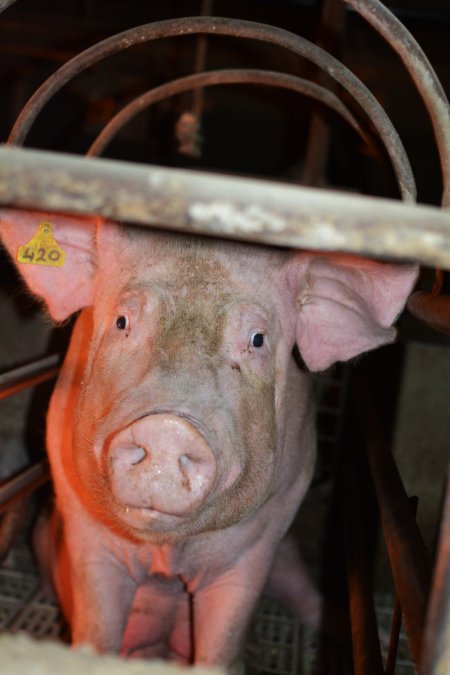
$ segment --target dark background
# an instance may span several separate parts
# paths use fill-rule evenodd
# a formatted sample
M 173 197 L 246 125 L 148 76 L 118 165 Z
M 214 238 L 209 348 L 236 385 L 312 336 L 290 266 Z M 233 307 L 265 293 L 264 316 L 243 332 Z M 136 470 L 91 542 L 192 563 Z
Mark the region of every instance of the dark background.
M 310 127 L 311 101 L 295 93 L 262 87 L 242 86 L 210 87 L 205 94 L 202 158 L 193 160 L 179 154 L 174 133 L 175 124 L 183 111 L 190 109 L 192 99 L 189 94 L 168 99 L 138 117 L 126 128 L 105 154 L 134 161 L 203 168 L 302 182 L 304 153 Z M 19 0 L 0 15 L 0 89 L 1 93 L 0 140 L 5 141 L 17 115 L 33 91 L 65 61 L 101 39 L 142 23 L 201 14 L 201 1 L 85 0 Z M 67 84 L 41 112 L 25 144 L 31 146 L 83 154 L 112 114 L 134 97 L 152 87 L 193 71 L 196 37 L 184 37 L 157 41 L 134 47 L 97 64 Z M 354 11 L 346 11 L 343 28 L 334 44 L 334 52 L 369 87 L 385 108 L 402 137 L 418 183 L 420 201 L 438 205 L 442 185 L 432 131 L 421 100 L 396 54 Z M 325 184 L 375 195 L 397 196 L 390 176 L 365 152 L 353 131 L 332 112 L 320 110 L 332 126 L 332 140 Z M 387 3 L 420 43 L 448 92 L 450 77 L 448 47 L 450 40 L 450 8 L 448 0 L 409 0 Z M 319 34 L 321 2 L 312 0 L 214 0 L 212 14 L 267 23 L 285 28 L 315 42 Z M 316 76 L 315 68 L 305 60 L 277 47 L 247 40 L 211 36 L 208 40 L 206 69 L 232 67 L 262 67 L 312 78 Z

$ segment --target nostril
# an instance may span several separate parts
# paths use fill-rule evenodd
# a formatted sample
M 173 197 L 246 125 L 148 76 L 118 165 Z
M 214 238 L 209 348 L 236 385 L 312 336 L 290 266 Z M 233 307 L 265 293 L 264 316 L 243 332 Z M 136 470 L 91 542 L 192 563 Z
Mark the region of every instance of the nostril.
M 181 468 L 183 469 L 187 469 L 189 465 L 193 460 L 192 457 L 191 457 L 186 454 L 182 454 L 179 458 L 179 463 Z
M 147 457 L 147 453 L 145 449 L 142 447 L 136 447 L 134 448 L 129 450 L 129 456 L 130 464 L 134 466 L 140 463 Z
M 178 459 L 178 463 L 180 468 L 182 478 L 181 485 L 187 492 L 191 492 L 192 490 L 191 480 L 190 480 L 192 472 L 191 466 L 191 460 L 189 456 L 183 453 Z

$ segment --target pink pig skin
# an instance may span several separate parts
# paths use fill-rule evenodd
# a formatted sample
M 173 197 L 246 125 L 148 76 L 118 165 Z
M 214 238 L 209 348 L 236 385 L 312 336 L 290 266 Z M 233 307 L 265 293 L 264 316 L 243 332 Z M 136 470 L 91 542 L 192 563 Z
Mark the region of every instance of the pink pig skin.
M 48 418 L 48 450 L 56 493 L 56 509 L 49 524 L 39 528 L 41 562 L 50 574 L 71 628 L 74 644 L 88 642 L 101 652 L 119 652 L 132 656 L 161 656 L 185 663 L 221 665 L 234 672 L 238 667 L 242 643 L 256 603 L 267 582 L 279 546 L 309 485 L 315 454 L 314 407 L 309 375 L 298 368 L 291 352 L 296 342 L 309 369 L 318 370 L 394 339 L 392 323 L 404 305 L 416 275 L 416 267 L 388 265 L 349 256 L 299 253 L 163 234 L 86 219 L 3 210 L 0 214 L 2 238 L 13 256 L 17 247 L 30 239 L 42 219 L 52 220 L 56 240 L 66 251 L 68 266 L 57 270 L 24 266 L 20 268 L 31 289 L 44 300 L 56 320 L 82 308 L 51 403 Z M 283 580 L 293 549 L 283 542 L 269 587 L 313 623 L 318 623 L 320 601 L 298 568 L 289 591 Z

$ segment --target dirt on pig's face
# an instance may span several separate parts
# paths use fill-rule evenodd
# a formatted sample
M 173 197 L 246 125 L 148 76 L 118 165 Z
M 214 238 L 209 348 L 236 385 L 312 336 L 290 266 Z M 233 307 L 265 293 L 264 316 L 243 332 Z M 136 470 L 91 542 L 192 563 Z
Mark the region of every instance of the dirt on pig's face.
M 137 228 L 123 233 L 105 254 L 99 274 L 90 347 L 75 414 L 73 457 L 79 484 L 91 508 L 133 537 L 157 543 L 181 539 L 187 535 L 228 527 L 256 509 L 271 495 L 278 462 L 281 392 L 290 348 L 281 319 L 282 294 L 275 280 L 284 255 L 277 251 L 173 235 L 154 234 Z

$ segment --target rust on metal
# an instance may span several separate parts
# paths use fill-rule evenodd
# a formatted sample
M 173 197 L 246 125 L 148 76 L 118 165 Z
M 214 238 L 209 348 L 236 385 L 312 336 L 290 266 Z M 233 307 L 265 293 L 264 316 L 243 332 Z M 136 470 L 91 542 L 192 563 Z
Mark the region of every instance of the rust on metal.
M 33 362 L 24 366 L 19 367 L 0 375 L 0 400 L 7 398 L 27 388 L 32 387 L 56 377 L 59 371 L 59 366 L 61 359 L 60 354 L 54 354 Z
M 202 132 L 202 122 L 204 107 L 204 92 L 202 88 L 193 89 L 191 109 L 184 112 L 180 117 L 176 126 L 176 132 L 179 143 L 179 152 L 192 157 L 200 157 L 202 153 L 202 145 L 203 141 Z M 194 61 L 194 74 L 204 73 L 205 69 L 207 54 L 207 36 L 201 33 L 197 38 L 196 43 Z M 201 16 L 210 16 L 213 14 L 212 9 L 212 0 L 202 0 L 201 7 Z
M 17 502 L 3 514 L 0 523 L 0 563 L 1 565 L 9 552 L 18 534 L 23 528 L 26 518 L 28 505 L 26 499 L 24 499 Z
M 33 492 L 40 486 L 50 479 L 50 473 L 47 460 L 42 460 L 21 472 L 16 476 L 8 480 L 0 486 L 0 514 L 5 512 Z
M 437 558 L 433 578 L 432 590 L 428 609 L 423 656 L 419 670 L 420 675 L 445 675 L 450 672 L 450 470 L 448 471 L 446 485 L 446 495 L 443 508 Z
M 407 303 L 408 311 L 417 319 L 439 332 L 450 335 L 450 295 L 444 294 L 437 294 L 421 291 L 417 291 L 410 296 Z
M 314 108 L 311 117 L 304 162 L 304 167 L 302 175 L 302 184 L 316 186 L 324 185 L 326 167 L 331 135 L 331 129 L 328 121 Z M 320 47 L 337 57 L 339 48 L 340 39 L 345 25 L 346 9 L 341 0 L 325 0 L 322 4 L 320 26 L 316 43 Z M 326 74 L 319 71 L 316 78 L 318 84 L 329 87 L 334 92 L 337 88 L 336 83 Z M 375 148 L 371 148 L 372 153 L 376 154 Z
M 380 513 L 380 517 L 396 591 L 403 613 L 405 628 L 409 641 L 413 659 L 417 667 L 420 661 L 431 572 L 428 554 L 395 463 L 383 433 L 381 424 L 366 386 L 359 381 L 356 399 L 360 418 L 364 421 L 365 437 L 369 462 Z
M 365 526 L 361 512 L 362 504 L 357 487 L 361 482 L 352 462 L 348 461 L 346 467 L 344 484 L 345 496 L 344 513 L 348 592 L 352 639 L 354 675 L 383 675 L 383 670 L 374 604 L 369 562 L 365 542 Z
M 392 618 L 390 638 L 386 660 L 385 675 L 395 675 L 395 670 L 402 619 L 402 612 L 400 602 L 396 593 Z M 417 518 L 418 498 L 415 496 L 409 498 L 410 505 L 415 518 Z

